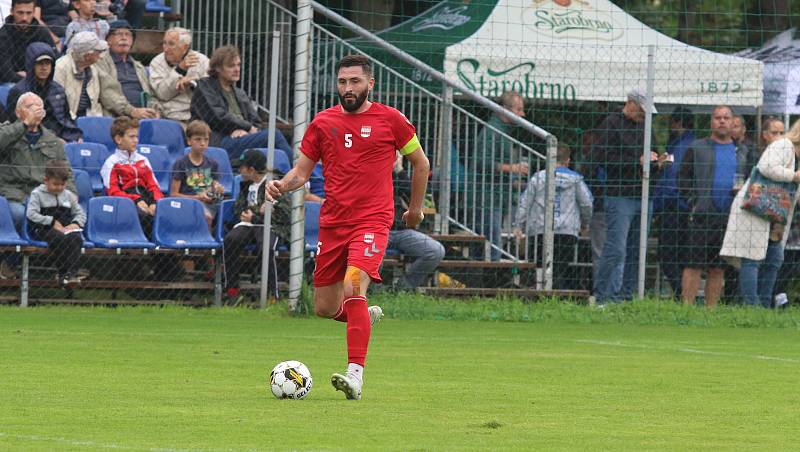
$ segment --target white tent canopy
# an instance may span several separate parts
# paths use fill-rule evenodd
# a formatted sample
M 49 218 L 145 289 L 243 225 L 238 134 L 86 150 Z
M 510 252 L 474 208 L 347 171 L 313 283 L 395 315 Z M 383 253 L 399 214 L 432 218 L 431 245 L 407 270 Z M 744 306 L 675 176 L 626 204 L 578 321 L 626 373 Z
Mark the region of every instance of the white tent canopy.
M 763 112 L 771 114 L 800 114 L 800 39 L 794 39 L 797 31 L 794 27 L 781 33 L 768 41 L 760 49 L 750 49 L 737 53 L 738 56 L 755 59 L 764 63 L 764 91 Z
M 446 48 L 444 71 L 447 77 L 487 96 L 494 97 L 511 88 L 530 98 L 560 100 L 622 101 L 631 88 L 645 88 L 648 45 L 655 45 L 654 99 L 656 104 L 760 106 L 762 102 L 762 86 L 763 64 L 755 60 L 720 54 L 687 45 L 651 29 L 607 0 L 499 0 L 491 15 L 473 35 Z

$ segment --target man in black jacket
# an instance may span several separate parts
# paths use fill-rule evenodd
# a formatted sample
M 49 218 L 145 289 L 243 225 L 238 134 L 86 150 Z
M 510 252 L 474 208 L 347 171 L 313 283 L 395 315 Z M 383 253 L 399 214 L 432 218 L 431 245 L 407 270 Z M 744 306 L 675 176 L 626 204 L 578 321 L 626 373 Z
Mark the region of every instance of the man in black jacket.
M 241 60 L 238 49 L 233 46 L 224 46 L 215 50 L 209 62 L 208 76 L 199 80 L 193 93 L 190 107 L 192 119 L 204 120 L 212 129 L 210 145 L 226 149 L 232 161 L 239 159 L 244 150 L 252 148 L 266 148 L 268 144 L 268 130 L 262 129 L 253 103 L 246 93 L 234 85 L 239 81 L 241 73 Z M 292 155 L 292 150 L 282 133 L 276 129 L 275 134 L 275 147 Z
M 21 95 L 27 92 L 34 92 L 43 100 L 46 114 L 42 124 L 66 142 L 76 142 L 82 138 L 82 131 L 78 128 L 70 115 L 64 88 L 57 82 L 53 80 L 55 65 L 55 54 L 52 48 L 45 43 L 35 42 L 28 47 L 26 54 L 26 65 L 27 73 L 26 77 L 18 82 L 9 92 L 7 104 L 11 106 L 16 106 L 17 101 Z M 15 110 L 9 109 L 10 120 L 16 120 Z
M 593 149 L 593 161 L 605 169 L 606 181 L 604 204 L 606 227 L 606 237 L 598 266 L 597 278 L 594 282 L 594 290 L 598 303 L 627 300 L 632 298 L 638 279 L 639 236 L 641 208 L 645 109 L 646 97 L 640 90 L 632 90 L 628 95 L 622 111 L 611 113 L 598 128 L 598 137 Z M 666 156 L 651 152 L 654 179 Z M 650 147 L 654 150 L 654 139 Z
M 55 49 L 55 44 L 48 29 L 37 21 L 33 16 L 35 4 L 34 0 L 12 0 L 12 14 L 6 18 L 5 23 L 0 30 L 0 83 L 15 83 L 26 77 L 26 68 L 25 53 L 29 44 L 33 42 L 43 42 Z

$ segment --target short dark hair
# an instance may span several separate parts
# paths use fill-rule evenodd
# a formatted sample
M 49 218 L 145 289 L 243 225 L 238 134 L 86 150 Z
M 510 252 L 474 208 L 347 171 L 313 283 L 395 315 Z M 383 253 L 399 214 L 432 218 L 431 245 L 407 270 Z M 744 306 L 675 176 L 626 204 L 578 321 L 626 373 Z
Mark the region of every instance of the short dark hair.
M 569 146 L 563 144 L 559 144 L 557 148 L 556 159 L 557 163 L 561 164 L 565 164 L 570 159 L 571 155 L 571 150 Z
M 373 72 L 371 63 L 368 57 L 361 55 L 345 55 L 337 64 L 336 69 L 337 75 L 341 68 L 346 67 L 353 67 L 358 66 L 362 67 L 363 71 L 368 78 L 372 78 Z
M 240 53 L 237 47 L 231 45 L 227 45 L 215 49 L 209 61 L 208 76 L 216 78 L 226 62 L 230 61 L 237 57 L 240 57 Z
M 204 136 L 209 137 L 211 134 L 211 129 L 205 121 L 199 120 L 192 120 L 187 126 L 185 132 L 187 140 L 195 136 Z
M 687 108 L 682 106 L 678 106 L 670 115 L 670 120 L 673 122 L 679 122 L 684 129 L 690 129 L 694 127 L 694 116 L 692 112 Z
M 110 131 L 112 138 L 120 136 L 124 136 L 125 132 L 130 129 L 139 129 L 139 120 L 126 116 L 121 116 L 114 119 Z
M 45 177 L 49 180 L 54 180 L 64 182 L 68 180 L 71 173 L 69 164 L 66 160 L 60 159 L 56 159 L 47 161 L 45 167 Z
M 35 0 L 12 0 L 11 6 L 12 10 L 17 4 L 28 4 L 35 3 Z

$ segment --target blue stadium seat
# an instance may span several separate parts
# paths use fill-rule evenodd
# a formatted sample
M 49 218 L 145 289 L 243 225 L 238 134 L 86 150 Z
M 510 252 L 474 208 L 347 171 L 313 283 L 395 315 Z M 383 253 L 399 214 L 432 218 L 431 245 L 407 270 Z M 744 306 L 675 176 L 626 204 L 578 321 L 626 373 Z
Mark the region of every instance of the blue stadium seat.
M 161 190 L 164 195 L 169 195 L 172 177 L 172 167 L 173 161 L 166 146 L 156 145 L 142 144 L 137 146 L 138 152 L 147 158 L 153 170 Z
M 34 240 L 30 232 L 31 223 L 26 214 L 23 218 L 23 221 L 21 235 L 22 239 L 28 241 L 31 246 L 47 248 L 47 242 L 39 240 Z M 27 198 L 25 204 L 25 209 L 27 213 Z
M 113 197 L 102 196 L 93 198 L 89 201 L 88 218 L 85 230 L 87 239 L 94 243 L 95 248 L 155 248 L 154 244 L 148 241 L 143 232 L 138 215 L 137 208 L 131 199 L 122 197 Z
M 305 218 L 304 231 L 306 246 L 306 251 L 312 252 L 316 253 L 319 233 L 319 222 L 321 203 L 309 201 L 305 201 Z
M 323 198 L 325 197 L 323 172 L 321 164 L 317 163 L 314 167 L 311 175 L 309 179 L 310 191 L 313 194 Z
M 215 177 L 223 186 L 225 190 L 225 195 L 232 195 L 234 188 L 234 176 L 229 156 L 225 149 L 216 147 L 208 147 L 205 154 L 208 159 L 215 161 L 218 165 L 219 174 L 215 175 Z M 184 151 L 184 155 L 188 154 L 192 148 L 186 147 Z
M 104 187 L 100 171 L 104 163 L 110 154 L 106 147 L 102 144 L 91 142 L 86 142 L 82 143 L 69 143 L 64 146 L 65 152 L 72 168 L 84 170 L 90 175 L 92 190 L 99 193 L 103 191 Z
M 73 174 L 74 178 L 80 205 L 83 207 L 84 211 L 88 212 L 88 202 L 93 196 L 93 188 L 92 190 L 90 175 L 85 170 L 77 169 L 73 169 Z
M 226 224 L 232 222 L 234 218 L 233 215 L 235 200 L 229 199 L 221 202 L 217 215 L 215 227 L 215 239 L 221 243 L 222 243 L 227 230 Z
M 283 150 L 275 148 L 274 164 L 274 168 L 284 174 L 288 173 L 291 168 L 291 161 L 288 155 Z M 255 148 L 264 153 L 268 158 L 268 148 Z
M 115 152 L 116 148 L 116 144 L 113 140 L 110 133 L 111 126 L 113 122 L 113 118 L 109 117 L 90 117 L 86 116 L 77 118 L 77 125 L 83 132 L 83 138 L 84 142 L 99 143 L 105 145 L 109 153 Z
M 183 151 L 185 147 L 184 132 L 180 123 L 176 121 L 164 119 L 145 119 L 140 121 L 139 138 L 139 143 L 144 144 L 167 146 L 173 161 L 183 155 Z
M 165 5 L 165 0 L 148 0 L 145 7 L 145 12 L 156 13 L 172 13 L 172 7 Z
M 239 193 L 242 180 L 242 176 L 238 174 L 234 177 L 234 178 L 231 195 L 234 200 L 237 198 Z
M 7 110 L 9 110 L 7 103 L 8 96 L 11 89 L 15 85 L 12 83 L 6 83 L 0 85 L 0 104 Z
M 30 244 L 27 241 L 21 238 L 14 225 L 13 219 L 9 205 L 5 197 L 0 197 L 0 246 L 25 246 Z
M 220 245 L 210 234 L 206 220 L 204 208 L 201 202 L 193 199 L 168 197 L 157 201 L 156 213 L 153 228 L 153 239 L 158 246 L 166 248 L 181 249 L 193 248 L 210 249 L 217 249 Z

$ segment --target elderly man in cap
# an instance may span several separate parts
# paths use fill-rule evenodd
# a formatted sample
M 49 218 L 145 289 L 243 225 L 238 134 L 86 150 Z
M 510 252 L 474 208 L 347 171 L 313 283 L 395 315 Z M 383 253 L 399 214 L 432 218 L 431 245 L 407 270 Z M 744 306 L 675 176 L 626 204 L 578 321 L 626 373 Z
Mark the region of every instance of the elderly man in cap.
M 27 75 L 10 90 L 6 105 L 15 105 L 21 95 L 28 92 L 36 93 L 43 101 L 46 115 L 42 123 L 45 127 L 53 132 L 65 142 L 79 141 L 82 137 L 82 133 L 69 114 L 64 89 L 60 84 L 54 81 L 55 53 L 49 45 L 39 42 L 34 42 L 28 46 L 26 53 L 26 67 Z M 10 109 L 9 114 L 12 121 L 16 119 L 15 111 Z
M 187 123 L 191 118 L 190 107 L 194 82 L 199 79 L 207 76 L 209 65 L 209 60 L 207 56 L 199 52 L 191 50 L 192 38 L 191 31 L 184 28 L 176 27 L 167 31 L 164 36 L 163 47 L 163 52 L 155 57 L 150 63 L 150 80 L 152 92 L 156 98 L 163 117 Z
M 606 226 L 606 237 L 598 266 L 597 278 L 594 282 L 594 293 L 599 303 L 632 299 L 638 280 L 639 239 L 642 187 L 644 132 L 646 97 L 639 89 L 629 92 L 621 112 L 611 112 L 598 127 L 598 136 L 592 150 L 592 160 L 605 170 L 606 180 L 604 205 Z M 656 178 L 667 156 L 650 151 L 650 160 L 653 164 L 653 178 Z M 655 149 L 653 136 L 650 149 Z M 654 106 L 651 112 L 656 113 Z
M 122 93 L 122 89 L 118 81 L 104 71 L 98 68 L 96 64 L 102 53 L 108 49 L 108 44 L 100 39 L 93 32 L 80 32 L 74 36 L 68 53 L 59 59 L 56 63 L 55 80 L 61 84 L 65 89 L 71 117 L 74 119 L 80 116 L 101 116 L 107 112 L 116 116 L 127 115 L 138 119 L 156 117 L 157 113 L 153 109 L 135 107 L 131 105 Z
M 96 66 L 118 81 L 121 86 L 122 93 L 131 105 L 135 107 L 147 107 L 150 94 L 150 86 L 144 65 L 130 56 L 130 52 L 135 38 L 135 33 L 129 23 L 125 20 L 117 20 L 112 22 L 106 40 L 109 46 L 109 51 L 102 54 Z

